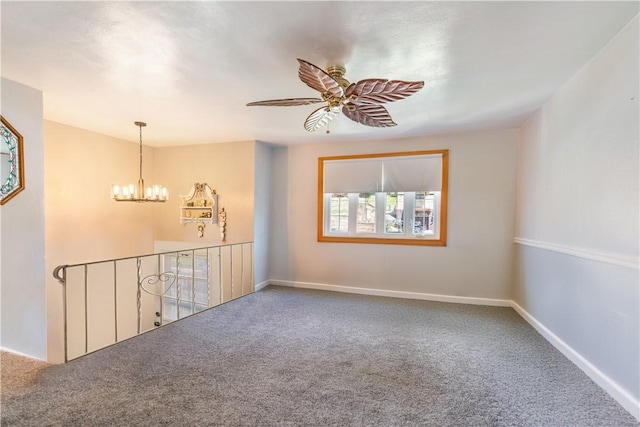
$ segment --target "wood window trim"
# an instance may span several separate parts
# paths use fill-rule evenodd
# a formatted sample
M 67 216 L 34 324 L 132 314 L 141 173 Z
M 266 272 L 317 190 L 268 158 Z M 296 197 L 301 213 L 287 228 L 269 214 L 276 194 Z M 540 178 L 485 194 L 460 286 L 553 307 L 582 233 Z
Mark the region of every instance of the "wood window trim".
M 380 244 L 405 245 L 416 246 L 446 246 L 447 238 L 448 186 L 449 150 L 447 149 L 383 153 L 348 155 L 321 157 L 318 158 L 317 216 L 317 242 Z M 440 234 L 438 239 L 429 239 L 413 238 L 409 239 L 397 238 L 351 237 L 324 235 L 324 161 L 362 159 L 407 156 L 434 155 L 435 154 L 442 154 L 442 177 L 440 207 Z

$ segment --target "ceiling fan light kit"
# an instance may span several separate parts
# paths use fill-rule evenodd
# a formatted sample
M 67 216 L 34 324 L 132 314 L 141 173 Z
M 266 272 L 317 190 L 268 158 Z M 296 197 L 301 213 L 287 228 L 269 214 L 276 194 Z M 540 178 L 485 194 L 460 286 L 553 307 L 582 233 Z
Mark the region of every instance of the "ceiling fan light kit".
M 409 81 L 378 79 L 366 79 L 351 84 L 344 76 L 347 70 L 343 67 L 335 65 L 328 67 L 326 72 L 320 68 L 302 59 L 298 59 L 299 65 L 298 77 L 307 85 L 321 94 L 321 98 L 291 98 L 251 102 L 246 106 L 295 106 L 326 102 L 326 106 L 321 107 L 310 114 L 305 121 L 304 126 L 306 130 L 312 132 L 327 124 L 341 112 L 351 120 L 364 125 L 374 127 L 391 127 L 396 125 L 387 111 L 381 104 L 403 99 L 421 90 L 425 86 L 423 81 Z

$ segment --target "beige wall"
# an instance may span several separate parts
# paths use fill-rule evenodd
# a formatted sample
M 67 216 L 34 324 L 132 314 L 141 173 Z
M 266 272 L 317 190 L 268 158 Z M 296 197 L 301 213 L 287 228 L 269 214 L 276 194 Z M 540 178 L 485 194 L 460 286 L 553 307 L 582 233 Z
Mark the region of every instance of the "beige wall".
M 49 339 L 48 360 L 52 362 L 62 361 L 62 287 L 50 276 L 56 265 L 81 263 L 153 253 L 155 241 L 170 241 L 179 246 L 204 246 L 222 243 L 217 223 L 208 225 L 203 238 L 198 238 L 195 224 L 184 225 L 179 223 L 180 194 L 186 195 L 194 182 L 207 182 L 219 193 L 219 204 L 228 212 L 227 239 L 229 243 L 253 240 L 255 143 L 251 142 L 158 148 L 143 147 L 143 174 L 146 184 L 162 184 L 168 187 L 171 200 L 162 204 L 143 204 L 113 201 L 109 198 L 112 184 L 136 183 L 138 176 L 138 143 L 118 139 L 54 122 L 44 121 L 45 182 L 45 213 L 46 277 L 48 297 L 48 333 Z M 105 294 L 105 299 L 110 301 L 113 296 Z
M 220 244 L 221 240 L 217 224 L 207 224 L 202 238 L 197 237 L 196 224 L 179 224 L 181 195 L 187 195 L 194 182 L 206 182 L 217 192 L 219 208 L 224 207 L 227 214 L 227 244 L 253 240 L 254 228 L 254 197 L 255 141 L 241 142 L 155 148 L 153 180 L 168 186 L 171 198 L 167 203 L 154 207 L 154 235 L 156 240 L 169 241 L 198 242 L 205 246 Z
M 138 143 L 120 140 L 112 137 L 45 120 L 45 167 L 46 189 L 45 194 L 47 255 L 49 263 L 66 264 L 137 255 L 153 252 L 153 205 L 114 201 L 109 197 L 112 184 L 136 183 L 138 178 Z M 153 148 L 144 147 L 144 176 L 150 176 L 153 169 Z
M 160 204 L 143 204 L 113 201 L 109 198 L 112 184 L 136 183 L 138 176 L 138 143 L 118 139 L 54 122 L 44 121 L 45 214 L 46 280 L 48 296 L 48 361 L 61 362 L 63 357 L 62 287 L 50 274 L 57 265 L 81 263 L 153 253 L 159 241 L 170 241 L 171 247 L 206 246 L 222 243 L 217 223 L 206 226 L 204 237 L 198 238 L 195 224 L 179 224 L 180 195 L 186 195 L 194 182 L 207 182 L 219 193 L 219 205 L 228 212 L 227 225 L 227 243 L 253 241 L 254 227 L 254 194 L 255 142 L 245 142 L 159 148 L 143 147 L 143 176 L 147 185 L 156 183 L 166 185 L 170 193 L 170 201 Z M 104 302 L 110 302 L 113 297 L 111 287 L 105 286 Z M 91 298 L 100 300 L 99 287 L 93 287 Z M 83 313 L 70 311 L 70 315 L 83 318 Z M 91 324 L 96 325 L 100 321 L 89 318 Z M 104 325 L 108 329 L 113 325 Z
M 492 132 L 480 132 L 395 140 L 298 145 L 274 150 L 272 170 L 273 198 L 270 243 L 270 278 L 285 283 L 339 290 L 334 286 L 376 290 L 385 295 L 402 292 L 472 298 L 509 300 L 514 229 L 516 163 L 519 133 L 518 129 Z M 322 156 L 419 150 L 450 149 L 448 224 L 448 241 L 446 247 L 437 247 L 317 242 L 316 230 L 317 200 L 317 158 Z
M 71 264 L 153 253 L 153 209 L 151 205 L 114 201 L 109 198 L 112 184 L 136 183 L 138 176 L 138 143 L 126 141 L 50 121 L 44 121 L 45 145 L 45 207 L 46 283 L 48 295 L 48 361 L 60 362 L 63 354 L 62 339 L 62 287 L 50 274 L 57 265 Z M 146 146 L 144 150 L 144 176 L 148 175 L 153 166 L 153 150 Z

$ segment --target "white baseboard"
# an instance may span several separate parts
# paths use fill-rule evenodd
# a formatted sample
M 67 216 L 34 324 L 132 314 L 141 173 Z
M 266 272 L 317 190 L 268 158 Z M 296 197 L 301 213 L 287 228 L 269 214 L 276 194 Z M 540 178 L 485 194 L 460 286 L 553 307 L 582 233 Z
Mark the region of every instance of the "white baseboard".
M 255 285 L 254 291 L 255 289 L 255 292 L 259 291 L 263 289 L 269 285 L 271 281 L 267 280 Z
M 28 358 L 34 360 L 42 362 L 47 362 L 47 361 L 27 354 L 21 353 L 21 352 L 10 349 L 4 347 L 0 347 L 0 351 L 7 352 L 16 355 Z
M 410 299 L 424 300 L 453 303 L 494 306 L 511 307 L 512 301 L 508 300 L 483 298 L 454 296 L 401 291 L 385 290 L 335 285 L 305 282 L 278 280 L 268 280 L 269 284 L 290 287 L 321 290 L 368 295 Z
M 514 301 L 512 301 L 512 306 L 516 312 L 520 315 L 549 342 L 603 389 L 640 422 L 640 401 L 633 396 L 602 372 L 579 353 L 552 332 Z

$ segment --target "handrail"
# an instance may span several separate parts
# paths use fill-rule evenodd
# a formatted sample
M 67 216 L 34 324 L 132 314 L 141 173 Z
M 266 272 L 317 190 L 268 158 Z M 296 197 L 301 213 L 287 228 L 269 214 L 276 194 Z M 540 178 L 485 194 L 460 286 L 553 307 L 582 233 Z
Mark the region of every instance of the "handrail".
M 244 245 L 253 243 L 253 241 L 243 241 L 245 242 L 230 243 L 194 248 L 187 248 L 155 253 L 151 253 L 140 255 L 118 258 L 109 259 L 94 261 L 83 263 L 59 265 L 53 270 L 53 277 L 59 281 L 64 283 L 64 278 L 60 278 L 59 271 L 68 268 L 87 265 L 92 265 L 101 263 L 121 261 L 154 256 L 171 254 L 179 252 L 194 251 L 204 250 L 212 248 L 220 248 L 230 246 Z
M 58 265 L 52 272 L 54 278 L 62 285 L 63 293 L 62 297 L 64 352 L 65 362 L 108 346 L 176 320 L 186 317 L 254 291 L 254 241 L 241 242 L 182 249 L 82 263 Z M 133 268 L 121 266 L 129 260 L 136 260 Z M 182 256 L 190 256 L 191 262 L 182 263 Z M 112 271 L 105 272 L 103 265 Z
M 66 280 L 64 277 L 60 277 L 59 272 L 61 271 L 65 272 L 67 267 L 70 267 L 70 265 L 60 265 L 56 267 L 53 272 L 53 277 L 59 281 L 60 282 L 64 283 Z

